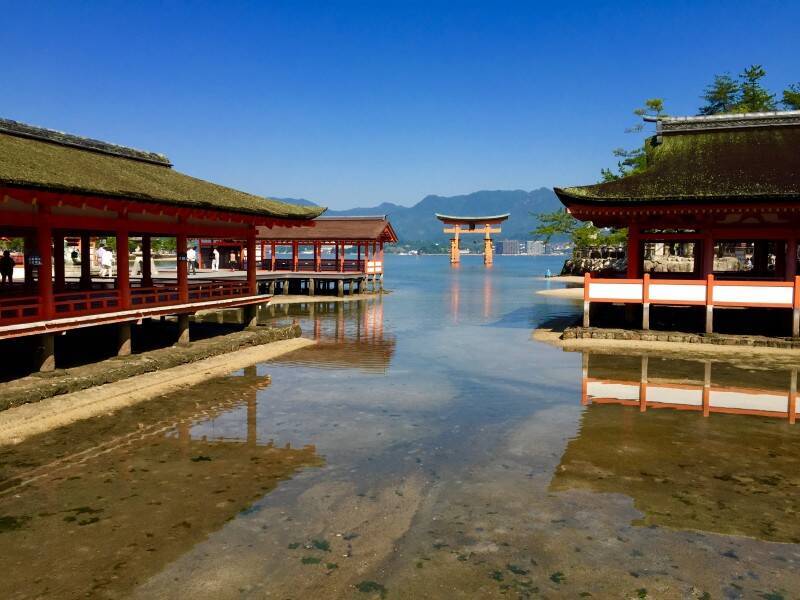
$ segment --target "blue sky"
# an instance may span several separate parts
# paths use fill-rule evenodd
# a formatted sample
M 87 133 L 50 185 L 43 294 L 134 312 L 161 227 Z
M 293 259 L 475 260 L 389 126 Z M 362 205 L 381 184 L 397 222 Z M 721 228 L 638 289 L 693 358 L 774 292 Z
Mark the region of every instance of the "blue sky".
M 595 182 L 602 167 L 613 165 L 612 148 L 636 145 L 640 138 L 623 131 L 636 121 L 630 112 L 647 97 L 662 96 L 670 114 L 695 114 L 702 89 L 718 72 L 737 72 L 750 63 L 762 63 L 768 70 L 767 84 L 776 91 L 800 79 L 800 2 L 664 2 L 660 3 L 530 2 L 369 2 L 193 3 L 95 2 L 28 3 L 0 1 L 3 17 L 0 116 L 168 154 L 181 171 L 259 194 L 309 198 L 336 209 L 372 205 L 385 201 L 411 205 L 427 194 L 453 195 L 483 189 L 521 189 Z

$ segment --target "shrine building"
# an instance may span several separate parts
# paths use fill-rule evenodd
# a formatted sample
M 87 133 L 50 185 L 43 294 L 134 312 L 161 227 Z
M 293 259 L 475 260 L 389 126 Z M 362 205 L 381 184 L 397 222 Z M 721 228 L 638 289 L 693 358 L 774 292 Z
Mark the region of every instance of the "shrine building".
M 586 275 L 584 291 L 584 325 L 588 327 L 590 306 L 595 303 L 642 305 L 642 329 L 649 329 L 651 305 L 694 306 L 705 308 L 705 331 L 713 332 L 715 308 L 759 308 L 782 309 L 792 316 L 791 335 L 800 336 L 800 288 L 798 282 L 798 246 L 800 219 L 800 111 L 773 112 L 689 117 L 664 117 L 656 119 L 656 134 L 646 141 L 646 169 L 614 181 L 580 187 L 556 188 L 555 192 L 572 216 L 600 227 L 628 228 L 626 277 L 601 279 Z

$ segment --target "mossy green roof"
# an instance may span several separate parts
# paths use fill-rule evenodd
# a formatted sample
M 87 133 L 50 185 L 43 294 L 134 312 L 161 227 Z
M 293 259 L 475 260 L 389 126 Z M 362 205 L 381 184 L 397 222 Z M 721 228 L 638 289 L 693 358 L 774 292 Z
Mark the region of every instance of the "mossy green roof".
M 617 204 L 651 202 L 702 202 L 784 200 L 800 200 L 800 125 L 792 125 L 677 132 L 662 135 L 659 143 L 652 137 L 646 145 L 647 167 L 644 171 L 615 181 L 579 187 L 555 188 L 557 194 L 564 204 Z
M 149 154 L 131 150 L 129 156 L 120 155 L 119 149 L 128 150 L 121 147 L 108 145 L 113 151 L 75 143 L 79 138 L 70 135 L 70 144 L 54 138 L 46 140 L 46 134 L 58 133 L 46 129 L 40 138 L 28 133 L 22 135 L 12 129 L 0 128 L 0 186 L 15 187 L 161 203 L 196 208 L 213 209 L 269 217 L 305 220 L 315 218 L 324 212 L 324 208 L 312 206 L 299 206 L 250 194 L 183 174 L 171 168 L 167 159 L 163 156 L 163 164 L 148 158 Z M 136 157 L 136 152 L 147 155 L 143 158 Z

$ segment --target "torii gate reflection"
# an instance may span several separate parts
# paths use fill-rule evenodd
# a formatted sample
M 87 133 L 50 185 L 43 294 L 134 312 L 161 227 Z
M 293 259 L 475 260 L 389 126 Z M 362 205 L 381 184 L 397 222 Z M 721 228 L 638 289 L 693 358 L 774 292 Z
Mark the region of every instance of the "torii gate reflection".
M 491 216 L 458 216 L 444 215 L 436 213 L 436 217 L 446 225 L 450 225 L 452 227 L 445 227 L 442 232 L 454 234 L 450 241 L 450 262 L 452 266 L 460 263 L 459 241 L 461 234 L 484 233 L 484 264 L 490 267 L 493 263 L 493 251 L 491 233 L 501 233 L 500 224 L 508 219 L 510 213 Z M 462 229 L 462 225 L 467 227 Z

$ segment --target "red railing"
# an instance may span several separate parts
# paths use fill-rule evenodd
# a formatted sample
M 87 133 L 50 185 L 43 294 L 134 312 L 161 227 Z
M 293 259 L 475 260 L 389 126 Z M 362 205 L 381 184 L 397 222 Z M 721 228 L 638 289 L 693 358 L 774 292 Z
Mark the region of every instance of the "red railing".
M 72 292 L 63 292 L 54 294 L 54 301 L 55 317 L 61 317 L 110 311 L 119 309 L 120 302 L 119 297 L 119 291 L 115 289 L 109 290 L 99 290 Z
M 54 294 L 54 318 L 81 316 L 122 310 L 119 289 L 98 289 L 60 292 Z M 188 303 L 244 297 L 252 295 L 247 281 L 195 281 L 190 282 L 188 286 Z M 39 296 L 13 296 L 0 299 L 0 324 L 7 325 L 35 321 L 42 317 L 40 301 Z M 135 287 L 130 290 L 131 304 L 130 308 L 134 309 L 181 304 L 178 287 L 174 281 L 166 284 L 156 284 L 150 287 Z
M 250 295 L 250 289 L 247 281 L 209 281 L 205 282 L 192 282 L 189 286 L 189 302 L 213 299 L 220 299 L 241 297 Z
M 340 272 L 340 263 L 343 262 L 343 267 L 342 272 L 364 272 L 366 260 L 350 259 L 341 260 L 328 258 L 319 260 L 319 271 L 324 272 Z M 297 264 L 297 272 L 317 272 L 317 267 L 315 259 L 298 259 Z M 295 272 L 292 259 L 275 259 L 275 271 Z M 263 268 L 266 270 L 271 270 L 271 259 L 267 259 L 263 261 Z
M 40 310 L 38 296 L 16 296 L 3 299 L 0 299 L 0 320 L 4 323 L 10 324 L 38 319 Z

